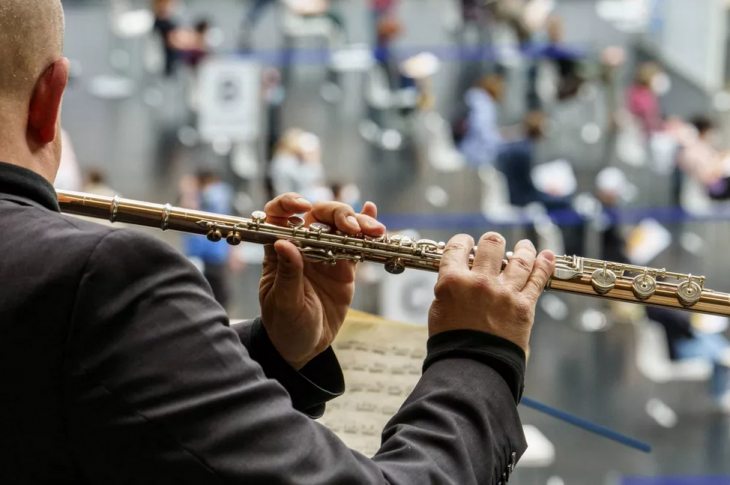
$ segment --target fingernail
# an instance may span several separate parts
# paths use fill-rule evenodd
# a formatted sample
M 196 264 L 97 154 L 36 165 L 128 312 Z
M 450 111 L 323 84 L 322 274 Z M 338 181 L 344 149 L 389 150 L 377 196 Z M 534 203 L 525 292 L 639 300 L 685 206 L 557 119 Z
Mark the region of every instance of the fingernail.
M 346 218 L 349 225 L 359 228 L 359 224 L 355 216 L 347 216 L 347 218 Z
M 307 200 L 303 198 L 297 198 L 296 201 L 297 202 L 300 204 L 305 205 L 311 205 L 311 203 Z
M 551 252 L 549 252 L 544 254 L 545 259 L 551 262 L 554 262 L 555 260 L 555 255 Z
M 367 221 L 367 226 L 372 229 L 386 228 L 383 224 L 378 221 L 374 219 L 370 219 L 372 220 Z

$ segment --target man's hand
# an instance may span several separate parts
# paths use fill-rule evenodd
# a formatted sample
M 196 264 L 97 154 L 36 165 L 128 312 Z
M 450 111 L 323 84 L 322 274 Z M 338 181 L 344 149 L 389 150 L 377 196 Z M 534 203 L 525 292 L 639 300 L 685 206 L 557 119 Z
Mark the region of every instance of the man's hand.
M 505 252 L 505 239 L 497 233 L 487 233 L 480 239 L 472 269 L 467 265 L 474 242 L 470 236 L 460 235 L 453 238 L 446 247 L 440 265 L 439 277 L 435 290 L 436 298 L 430 310 L 429 331 L 431 335 L 453 330 L 465 329 L 483 331 L 510 340 L 527 352 L 537 301 L 555 268 L 555 256 L 547 250 L 536 257 L 536 249 L 530 241 L 521 241 L 516 245 L 513 256 L 503 272 L 501 268 Z
M 305 260 L 297 248 L 291 242 L 280 240 L 273 245 L 267 245 L 259 291 L 263 324 L 274 346 L 283 358 L 297 370 L 330 346 L 343 323 L 354 294 L 356 263 L 339 261 L 335 267 Z M 268 223 L 285 226 L 288 218 L 294 214 L 305 213 L 305 221 L 307 226 L 315 222 L 322 222 L 348 235 L 362 234 L 374 237 L 383 236 L 386 228 L 376 220 L 378 208 L 370 202 L 366 203 L 361 214 L 356 214 L 349 205 L 333 202 L 322 202 L 312 205 L 298 195 L 289 193 L 276 198 L 265 207 Z

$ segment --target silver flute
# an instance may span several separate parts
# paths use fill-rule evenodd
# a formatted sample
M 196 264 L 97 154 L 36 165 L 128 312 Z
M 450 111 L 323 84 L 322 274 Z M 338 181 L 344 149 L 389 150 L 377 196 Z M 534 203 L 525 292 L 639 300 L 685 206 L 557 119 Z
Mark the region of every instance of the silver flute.
M 268 223 L 266 213 L 255 211 L 250 218 L 235 217 L 115 197 L 109 197 L 58 190 L 58 199 L 62 211 L 71 214 L 130 224 L 203 235 L 215 243 L 224 241 L 233 246 L 246 242 L 261 244 L 272 244 L 280 239 L 291 241 L 308 260 L 333 265 L 340 261 L 381 263 L 390 274 L 400 274 L 409 269 L 437 272 L 446 243 L 425 239 L 415 240 L 403 235 L 385 235 L 379 238 L 346 235 L 323 223 L 316 222 L 307 226 L 301 217 L 295 216 L 289 218 L 285 227 Z M 574 256 L 557 256 L 556 268 L 546 287 L 549 290 L 717 315 L 730 315 L 730 294 L 705 289 L 705 277 L 672 272 L 667 270 L 605 261 Z M 503 263 L 504 268 L 511 257 L 509 252 Z

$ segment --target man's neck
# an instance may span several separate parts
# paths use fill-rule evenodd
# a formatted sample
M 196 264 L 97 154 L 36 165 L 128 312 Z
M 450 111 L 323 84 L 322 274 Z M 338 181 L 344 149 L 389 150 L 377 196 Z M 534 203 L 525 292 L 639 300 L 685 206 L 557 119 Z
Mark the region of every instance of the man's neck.
M 13 150 L 3 149 L 3 147 L 8 145 L 0 141 L 0 161 L 30 170 L 40 175 L 52 184 L 55 178 L 55 174 L 50 173 L 42 162 L 32 157 L 20 155 L 17 150 Z

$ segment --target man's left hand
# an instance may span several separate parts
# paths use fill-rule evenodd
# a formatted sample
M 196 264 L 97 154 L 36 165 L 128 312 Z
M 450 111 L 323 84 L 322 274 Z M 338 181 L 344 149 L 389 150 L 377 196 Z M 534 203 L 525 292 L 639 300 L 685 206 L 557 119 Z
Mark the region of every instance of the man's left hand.
M 356 263 L 340 261 L 334 266 L 306 260 L 294 244 L 285 240 L 279 240 L 273 245 L 267 245 L 259 291 L 263 324 L 275 348 L 288 363 L 298 370 L 330 346 L 342 325 L 354 295 Z M 285 226 L 289 217 L 296 214 L 305 213 L 306 227 L 315 222 L 324 223 L 345 234 L 378 237 L 385 233 L 385 227 L 376 220 L 378 208 L 369 201 L 359 215 L 348 205 L 335 202 L 318 202 L 313 205 L 296 194 L 290 193 L 278 197 L 266 205 L 267 223 Z

